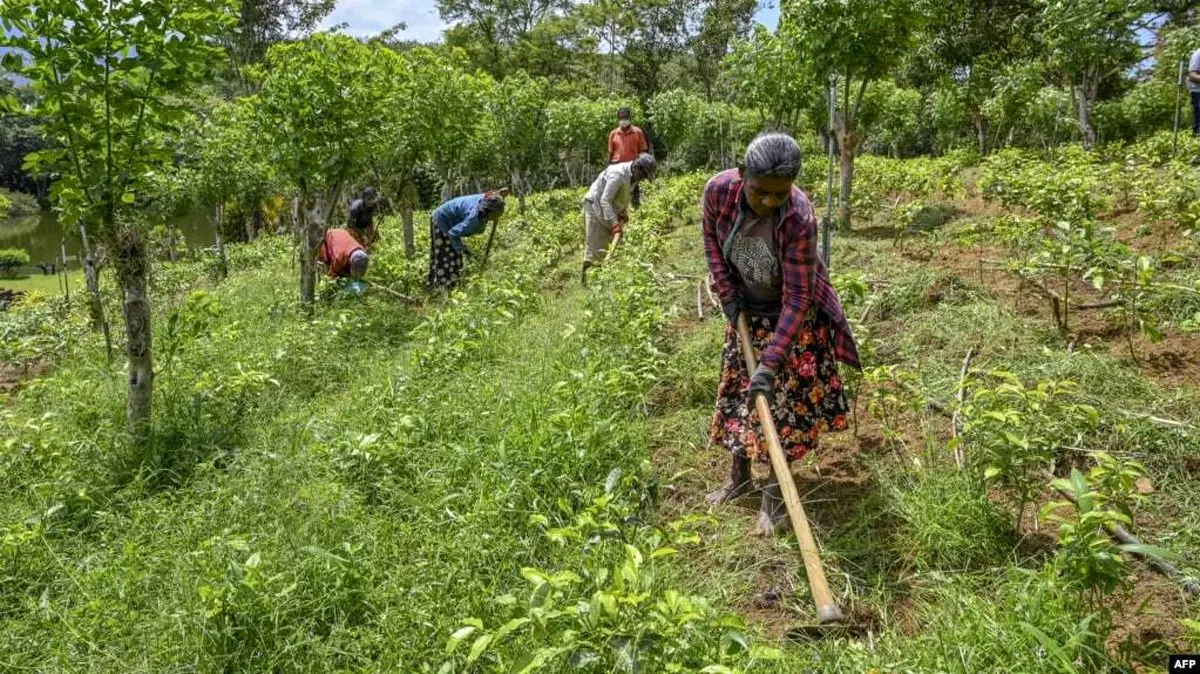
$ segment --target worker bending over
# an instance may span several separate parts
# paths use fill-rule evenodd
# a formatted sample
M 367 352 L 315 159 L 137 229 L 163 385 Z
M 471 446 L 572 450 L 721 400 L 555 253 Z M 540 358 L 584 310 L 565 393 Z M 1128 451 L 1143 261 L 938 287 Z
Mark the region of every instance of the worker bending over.
M 605 168 L 592 184 L 583 201 L 583 213 L 585 225 L 585 247 L 581 283 L 586 286 L 588 269 L 602 263 L 614 238 L 622 234 L 624 226 L 629 222 L 629 211 L 632 189 L 644 180 L 651 180 L 655 177 L 656 162 L 653 156 L 643 153 L 633 161 L 614 164 Z
M 464 246 L 463 238 L 483 232 L 488 222 L 499 221 L 506 208 L 502 190 L 460 197 L 445 202 L 433 212 L 431 220 L 431 253 L 428 283 L 430 287 L 449 289 L 457 285 L 461 277 L 463 266 L 463 257 L 472 253 Z
M 362 244 L 347 229 L 330 229 L 326 233 L 322 244 L 318 252 L 318 262 L 327 267 L 329 279 L 346 278 L 360 280 L 365 276 L 369 261 L 369 256 Z

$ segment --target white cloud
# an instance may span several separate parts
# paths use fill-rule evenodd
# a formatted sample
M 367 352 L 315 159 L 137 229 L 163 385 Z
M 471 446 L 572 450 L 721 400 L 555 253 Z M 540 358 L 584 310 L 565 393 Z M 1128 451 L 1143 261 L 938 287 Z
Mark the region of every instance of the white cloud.
M 334 10 L 323 23 L 322 28 L 344 23 L 348 25 L 347 32 L 356 36 L 372 36 L 401 22 L 407 23 L 407 28 L 399 37 L 426 42 L 439 41 L 446 26 L 439 17 L 435 0 L 340 0 Z

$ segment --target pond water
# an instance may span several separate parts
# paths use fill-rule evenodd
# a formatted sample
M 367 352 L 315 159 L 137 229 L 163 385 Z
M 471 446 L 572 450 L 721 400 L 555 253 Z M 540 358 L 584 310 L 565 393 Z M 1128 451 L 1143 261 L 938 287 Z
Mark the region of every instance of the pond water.
M 69 267 L 77 267 L 82 247 L 78 230 L 64 232 L 59 220 L 53 212 L 43 210 L 42 214 L 0 221 L 0 248 L 22 248 L 30 254 L 32 265 L 56 261 L 60 254 L 60 243 L 65 233 Z M 214 244 L 214 231 L 205 211 L 197 210 L 174 218 L 173 222 L 190 245 L 197 248 L 206 248 Z

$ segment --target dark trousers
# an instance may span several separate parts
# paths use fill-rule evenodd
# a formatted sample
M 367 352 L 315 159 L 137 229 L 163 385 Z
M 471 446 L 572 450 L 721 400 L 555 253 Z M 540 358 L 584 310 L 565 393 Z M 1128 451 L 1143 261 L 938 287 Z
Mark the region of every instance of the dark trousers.
M 1192 126 L 1194 135 L 1200 136 L 1200 92 L 1196 91 L 1190 92 L 1192 111 Z

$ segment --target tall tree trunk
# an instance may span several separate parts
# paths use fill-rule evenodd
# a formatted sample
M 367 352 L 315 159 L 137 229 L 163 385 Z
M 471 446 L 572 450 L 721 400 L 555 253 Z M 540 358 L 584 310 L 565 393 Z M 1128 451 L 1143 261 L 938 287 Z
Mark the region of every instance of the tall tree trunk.
M 177 247 L 176 230 L 173 224 L 167 223 L 167 244 L 168 248 L 167 252 L 168 260 L 172 263 L 177 263 Z
M 840 227 L 845 231 L 849 231 L 851 227 L 852 212 L 851 199 L 855 169 L 854 160 L 861 141 L 856 128 L 856 122 L 869 80 L 862 78 L 853 106 L 850 99 L 852 78 L 848 71 L 844 76 L 844 108 L 840 111 L 835 111 L 840 167 L 840 194 L 839 215 Z
M 321 243 L 320 227 L 311 222 L 313 214 L 308 209 L 308 200 L 304 198 L 304 203 L 300 210 L 300 248 L 298 252 L 300 272 L 300 301 L 302 306 L 308 314 L 312 315 L 315 299 L 316 273 L 316 250 Z
M 976 121 L 976 127 L 979 152 L 981 156 L 986 154 L 987 150 L 987 127 L 986 120 L 980 116 Z
M 447 178 L 443 180 L 440 195 L 441 201 L 443 203 L 451 199 L 453 194 L 453 187 L 449 179 Z
M 1098 85 L 1090 75 L 1086 74 L 1082 78 L 1079 87 L 1073 85 L 1071 89 L 1077 106 L 1078 124 L 1083 140 L 1084 149 L 1090 151 L 1095 147 L 1096 135 L 1091 120 L 1092 106 L 1097 93 Z
M 262 204 L 257 203 L 250 218 L 246 219 L 244 226 L 245 226 L 247 241 L 252 242 L 257 239 L 258 234 L 263 228 L 265 220 Z
M 215 232 L 216 278 L 218 282 L 226 278 L 228 271 L 228 262 L 224 245 L 223 234 L 223 228 L 225 224 L 225 207 L 223 203 L 219 203 L 215 206 L 214 213 Z
M 96 267 L 96 263 L 86 230 L 86 226 L 80 224 L 80 230 L 84 255 L 84 267 L 86 287 L 89 293 L 89 304 L 91 327 L 93 331 L 101 331 L 104 323 L 104 314 L 102 300 L 100 295 L 98 271 Z
M 141 234 L 134 230 L 127 230 L 118 234 L 114 242 L 115 262 L 119 284 L 123 293 L 123 310 L 127 341 L 128 379 L 127 424 L 135 447 L 145 454 L 150 449 L 151 433 L 153 378 L 151 307 L 148 287 L 149 261 Z
M 85 280 L 89 296 L 89 310 L 92 331 L 102 331 L 105 340 L 107 362 L 111 364 L 113 355 L 113 348 L 110 323 L 108 321 L 105 313 L 100 290 L 99 269 L 87 233 L 86 226 L 80 223 L 80 230 L 84 255 L 84 264 Z
M 525 183 L 519 170 L 511 172 L 512 189 L 516 194 L 518 201 L 518 213 L 523 216 L 526 211 L 526 192 Z
M 340 190 L 335 189 L 331 193 L 315 197 L 304 197 L 301 205 L 302 229 L 300 257 L 300 281 L 301 305 L 311 317 L 315 302 L 317 252 L 324 241 L 326 225 L 331 211 L 338 198 Z
M 406 203 L 402 209 L 401 213 L 403 234 L 406 258 L 411 259 L 415 257 L 414 217 L 413 210 L 411 204 Z
M 839 220 L 841 228 L 845 231 L 851 230 L 851 220 L 852 214 L 851 197 L 854 174 L 854 155 L 855 151 L 852 143 L 843 138 L 839 143 L 841 151 L 839 159 L 840 173 L 840 189 Z

